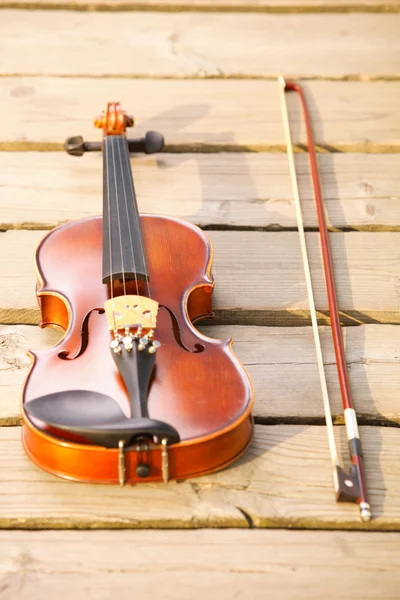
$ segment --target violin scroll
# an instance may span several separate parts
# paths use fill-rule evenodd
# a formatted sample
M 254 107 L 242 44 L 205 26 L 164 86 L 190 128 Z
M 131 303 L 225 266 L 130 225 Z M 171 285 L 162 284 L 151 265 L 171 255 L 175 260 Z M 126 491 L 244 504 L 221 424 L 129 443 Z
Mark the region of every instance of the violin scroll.
M 93 121 L 96 128 L 103 129 L 104 136 L 109 135 L 122 135 L 126 132 L 126 128 L 134 126 L 134 120 L 132 116 L 126 114 L 126 113 L 122 108 L 119 102 L 111 102 L 107 104 L 106 110 L 101 113 L 102 114 Z

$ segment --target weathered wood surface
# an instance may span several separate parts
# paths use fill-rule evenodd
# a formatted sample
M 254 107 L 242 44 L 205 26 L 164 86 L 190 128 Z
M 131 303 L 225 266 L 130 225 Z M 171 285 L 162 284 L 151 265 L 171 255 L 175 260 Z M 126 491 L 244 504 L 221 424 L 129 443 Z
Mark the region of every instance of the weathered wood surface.
M 157 156 L 136 156 L 132 161 L 136 190 L 141 211 L 178 216 L 204 227 L 214 226 L 272 228 L 297 227 L 287 160 L 286 155 L 269 153 L 165 154 Z M 48 153 L 24 152 L 0 152 L 1 193 L 0 204 L 0 229 L 18 228 L 39 229 L 50 228 L 71 219 L 86 217 L 101 212 L 102 200 L 102 156 L 90 154 L 79 160 L 57 152 Z M 329 223 L 332 228 L 345 228 L 375 230 L 400 228 L 400 155 L 320 154 L 319 161 Z M 303 214 L 306 227 L 317 227 L 317 220 L 307 155 L 296 155 Z
M 328 19 L 324 14 L 289 14 L 285 15 L 263 14 L 217 14 L 180 12 L 167 14 L 139 12 L 135 13 L 101 13 L 3 10 L 0 23 L 0 66 L 3 74 L 80 75 L 108 76 L 114 74 L 137 76 L 197 76 L 256 75 L 269 76 L 282 72 L 294 77 L 311 76 L 343 77 L 354 74 L 388 76 L 400 76 L 400 14 L 331 14 Z
M 70 482 L 45 473 L 31 463 L 22 450 L 19 427 L 0 427 L 0 479 L 2 492 L 0 496 L 0 528 L 168 528 L 231 527 L 276 527 L 346 529 L 373 529 L 400 530 L 400 428 L 361 427 L 360 432 L 363 443 L 367 478 L 374 520 L 369 525 L 361 524 L 357 505 L 337 504 L 334 499 L 330 461 L 325 427 L 292 425 L 271 426 L 257 425 L 253 444 L 245 456 L 232 467 L 215 474 L 177 484 L 172 482 L 167 486 L 156 484 L 145 484 L 134 487 L 102 486 Z M 347 456 L 347 441 L 344 427 L 335 427 L 342 453 Z
M 0 135 L 0 150 L 63 149 L 64 139 L 74 135 L 81 135 L 87 140 L 101 140 L 101 133 L 93 128 L 93 119 L 110 99 L 110 94 L 121 102 L 123 108 L 134 113 L 137 125 L 129 133 L 129 137 L 140 137 L 148 130 L 158 130 L 165 136 L 166 148 L 174 151 L 257 150 L 286 150 L 277 82 L 250 80 L 150 80 L 25 77 L 1 77 L 0 82 L 0 114 L 12 114 L 12 118 L 3 120 Z M 303 84 L 310 108 L 314 134 L 318 145 L 329 150 L 361 152 L 400 152 L 400 121 L 397 108 L 400 89 L 400 82 L 347 82 L 311 81 Z M 296 94 L 287 94 L 293 142 L 297 144 L 305 143 L 304 121 Z
M 303 319 L 307 314 L 308 304 L 297 232 L 208 231 L 215 253 L 213 272 L 216 283 L 214 298 L 214 306 L 220 319 L 226 322 L 243 322 L 268 325 L 304 323 Z M 400 232 L 376 233 L 355 232 L 351 233 L 330 233 L 335 273 L 338 283 L 338 297 L 341 310 L 350 322 L 398 322 L 400 308 L 398 281 L 400 274 L 400 265 L 395 250 L 400 244 Z M 35 295 L 36 278 L 32 263 L 35 250 L 45 231 L 11 231 L 0 233 L 0 322 L 32 324 L 39 321 L 39 312 Z M 327 304 L 325 286 L 319 247 L 319 233 L 307 233 L 307 238 L 317 309 L 326 312 Z
M 241 326 L 202 326 L 201 331 L 207 335 L 224 339 L 231 336 L 235 341 L 234 350 L 246 368 L 253 383 L 255 395 L 254 416 L 267 422 L 322 422 L 324 417 L 312 332 L 310 328 L 277 328 Z M 400 385 L 400 344 L 397 326 L 368 325 L 343 329 L 353 397 L 360 423 L 400 423 L 399 405 L 398 401 Z M 60 338 L 60 332 L 52 329 L 41 330 L 32 326 L 0 326 L 0 426 L 21 424 L 20 409 L 21 390 L 31 362 L 25 353 L 28 348 L 35 349 L 54 346 Z M 333 416 L 336 423 L 343 423 L 343 412 L 331 338 L 330 328 L 322 327 L 321 336 Z
M 312 79 L 305 84 L 319 150 L 378 153 L 374 156 L 320 155 L 331 227 L 400 229 L 398 210 L 400 131 L 398 108 L 400 68 L 399 15 L 321 14 L 327 11 L 400 11 L 398 0 L 142 0 L 0 0 L 0 6 L 63 8 L 68 11 L 1 11 L 0 111 L 3 116 L 0 150 L 60 150 L 65 137 L 80 133 L 88 140 L 101 137 L 92 127 L 92 118 L 112 95 L 136 116 L 135 138 L 151 128 L 162 131 L 170 154 L 137 159 L 136 180 L 141 209 L 175 214 L 207 227 L 295 227 L 286 156 L 244 153 L 248 151 L 285 151 L 277 84 L 270 80 L 278 70 Z M 156 589 L 160 598 L 219 597 L 348 598 L 397 599 L 399 538 L 389 530 L 400 531 L 399 423 L 398 396 L 400 374 L 397 330 L 394 326 L 372 325 L 345 329 L 346 349 L 363 445 L 374 521 L 362 525 L 357 506 L 335 504 L 325 426 L 321 428 L 322 410 L 310 327 L 202 327 L 210 336 L 236 336 L 236 351 L 247 367 L 255 385 L 257 418 L 268 424 L 257 425 L 254 444 L 238 464 L 219 473 L 179 484 L 127 487 L 83 485 L 61 480 L 39 470 L 24 456 L 18 427 L 0 427 L 0 529 L 114 528 L 120 531 L 50 532 L 4 531 L 0 533 L 0 597 L 9 600 L 37 597 L 108 600 L 131 589 L 135 593 Z M 307 324 L 307 303 L 296 233 L 210 231 L 217 259 L 215 304 L 220 321 Z M 53 153 L 41 154 L 0 154 L 0 228 L 41 228 L 98 211 L 101 203 L 101 156 L 87 156 L 79 161 Z M 399 321 L 397 234 L 336 234 L 332 236 L 341 306 L 355 322 L 371 319 Z M 0 233 L 0 320 L 34 322 L 39 316 L 34 307 L 32 254 L 41 233 L 34 231 Z M 29 363 L 23 353 L 27 345 L 55 343 L 58 333 L 13 325 L 0 330 L 0 424 L 19 424 L 18 398 Z M 343 422 L 329 330 L 321 328 L 324 357 L 336 423 Z M 307 228 L 316 226 L 306 156 L 297 155 Z M 290 118 L 297 151 L 304 145 L 304 127 L 297 97 L 289 94 Z M 319 309 L 326 307 L 316 234 L 309 234 Z M 263 528 L 382 529 L 386 533 L 330 531 L 259 531 Z M 345 427 L 334 428 L 343 457 L 348 457 Z M 186 532 L 122 531 L 133 528 L 186 528 Z M 249 14 L 253 12 L 306 12 L 316 8 L 320 14 Z M 228 531 L 187 531 L 198 527 L 237 529 Z M 214 155 L 177 153 L 200 150 Z
M 379 12 L 398 12 L 400 8 L 397 0 L 0 0 L 0 8 L 46 8 L 51 9 L 62 8 L 70 10 L 116 10 L 183 11 L 221 11 L 235 12 L 239 11 L 250 12 L 336 12 L 368 11 Z
M 353 532 L 209 530 L 205 531 L 128 531 L 0 532 L 0 582 L 4 599 L 31 600 L 34 593 L 38 599 L 56 597 L 60 600 L 105 600 L 126 595 L 128 589 L 136 596 L 147 596 L 151 589 L 159 598 L 175 600 L 206 596 L 212 600 L 231 600 L 233 592 L 236 597 L 263 600 L 267 597 L 289 600 L 334 600 L 338 598 L 360 598 L 360 589 L 364 600 L 396 600 L 398 596 L 398 558 L 400 547 L 400 538 L 398 533 L 383 533 Z

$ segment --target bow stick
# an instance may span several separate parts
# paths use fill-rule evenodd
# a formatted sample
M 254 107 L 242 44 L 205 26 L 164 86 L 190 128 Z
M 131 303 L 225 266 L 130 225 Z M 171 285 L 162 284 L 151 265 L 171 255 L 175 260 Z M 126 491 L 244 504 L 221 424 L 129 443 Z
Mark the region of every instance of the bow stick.
M 360 509 L 361 518 L 364 522 L 371 520 L 371 511 L 367 496 L 362 451 L 356 415 L 352 399 L 339 315 L 337 297 L 323 200 L 310 118 L 307 105 L 303 91 L 299 84 L 287 81 L 280 75 L 280 95 L 288 158 L 294 198 L 299 236 L 313 331 L 328 438 L 333 470 L 334 487 L 337 501 L 358 502 Z M 350 474 L 346 474 L 338 459 L 328 392 L 325 373 L 310 271 L 296 172 L 285 91 L 296 91 L 300 98 L 304 115 L 311 172 L 317 211 L 324 270 L 332 333 L 345 420 L 349 450 L 352 463 Z

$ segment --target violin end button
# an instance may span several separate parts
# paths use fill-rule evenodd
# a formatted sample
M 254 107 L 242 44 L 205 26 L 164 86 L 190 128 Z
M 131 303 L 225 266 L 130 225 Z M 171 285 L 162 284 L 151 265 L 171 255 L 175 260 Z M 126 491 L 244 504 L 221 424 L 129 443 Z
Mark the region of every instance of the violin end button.
M 150 466 L 146 463 L 142 463 L 138 465 L 136 469 L 136 475 L 141 478 L 145 478 L 149 476 L 151 471 L 151 470 Z

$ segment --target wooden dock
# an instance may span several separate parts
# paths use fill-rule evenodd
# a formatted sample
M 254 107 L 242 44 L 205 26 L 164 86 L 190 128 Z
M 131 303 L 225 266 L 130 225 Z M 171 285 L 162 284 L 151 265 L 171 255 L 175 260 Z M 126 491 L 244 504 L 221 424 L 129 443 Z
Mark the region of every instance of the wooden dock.
M 248 598 L 397 600 L 399 596 L 400 536 L 400 145 L 400 0 L 0 0 L 0 424 L 0 600 L 110 600 L 133 593 L 174 600 Z M 91 119 L 112 99 L 135 115 L 137 137 L 150 129 L 161 131 L 167 140 L 164 154 L 132 158 L 140 211 L 179 216 L 206 229 L 214 248 L 215 320 L 200 327 L 209 337 L 235 338 L 235 351 L 248 370 L 255 389 L 255 440 L 240 462 L 219 473 L 179 483 L 119 487 L 78 484 L 48 475 L 29 462 L 21 446 L 20 392 L 30 363 L 25 350 L 54 345 L 60 334 L 38 328 L 39 312 L 35 296 L 34 250 L 46 231 L 61 223 L 101 212 L 102 160 L 99 154 L 76 160 L 62 152 L 65 137 L 81 134 L 86 140 L 100 139 Z M 311 109 L 326 204 L 351 383 L 361 431 L 373 519 L 369 524 L 361 524 L 357 505 L 335 504 L 326 431 L 281 118 L 277 78 L 279 73 L 302 81 Z M 339 451 L 348 465 L 347 443 L 331 338 L 312 189 L 305 146 L 305 133 L 298 98 L 287 96 L 324 354 Z

